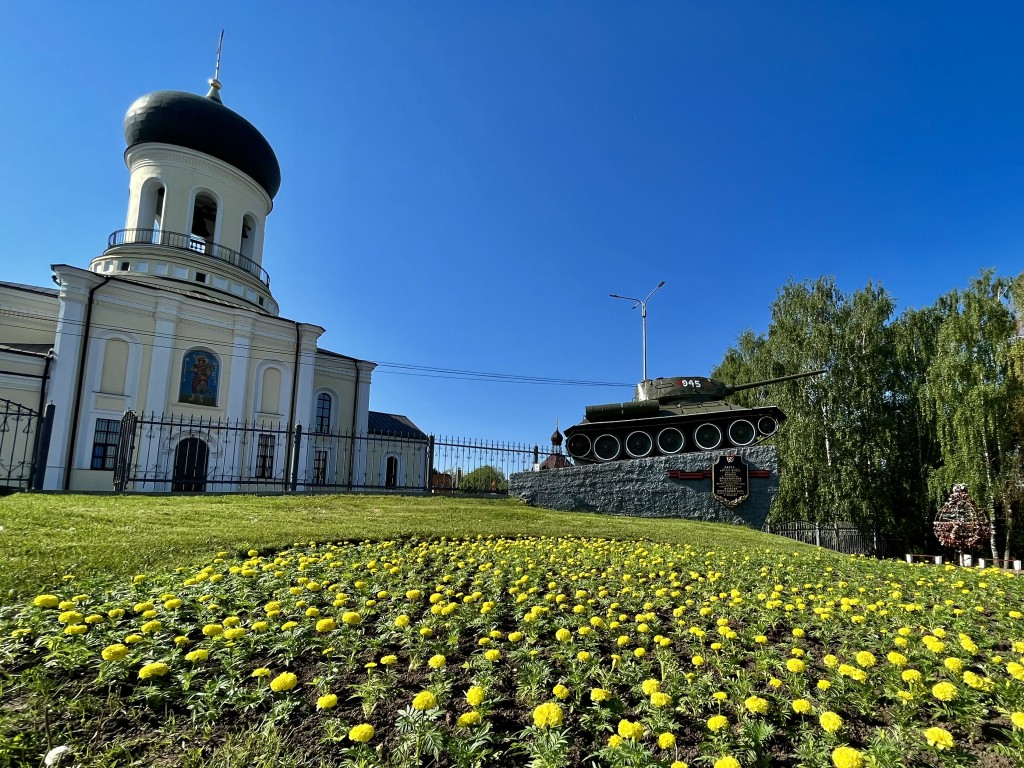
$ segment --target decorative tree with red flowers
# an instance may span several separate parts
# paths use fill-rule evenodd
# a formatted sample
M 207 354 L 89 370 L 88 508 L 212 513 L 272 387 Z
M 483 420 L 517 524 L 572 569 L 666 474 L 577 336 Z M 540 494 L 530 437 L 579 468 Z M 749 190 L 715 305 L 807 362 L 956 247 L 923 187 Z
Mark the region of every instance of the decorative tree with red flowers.
M 958 483 L 954 485 L 950 496 L 941 509 L 934 522 L 934 532 L 941 545 L 957 550 L 957 561 L 962 563 L 962 554 L 978 545 L 988 537 L 990 529 L 990 522 L 970 497 L 966 485 Z

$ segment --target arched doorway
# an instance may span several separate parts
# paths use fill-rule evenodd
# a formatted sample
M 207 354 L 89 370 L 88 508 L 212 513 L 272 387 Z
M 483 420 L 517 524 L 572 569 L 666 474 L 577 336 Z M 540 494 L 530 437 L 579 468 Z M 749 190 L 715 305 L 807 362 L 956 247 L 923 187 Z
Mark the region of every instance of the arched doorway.
M 180 441 L 175 449 L 174 462 L 174 470 L 172 480 L 172 492 L 204 492 L 208 467 L 208 448 L 204 441 L 194 436 Z

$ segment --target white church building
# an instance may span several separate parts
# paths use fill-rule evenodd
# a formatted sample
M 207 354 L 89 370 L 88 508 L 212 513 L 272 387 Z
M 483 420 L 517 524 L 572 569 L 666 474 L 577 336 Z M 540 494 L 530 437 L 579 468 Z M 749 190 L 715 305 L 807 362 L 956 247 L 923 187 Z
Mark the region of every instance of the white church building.
M 85 266 L 52 264 L 54 288 L 0 282 L 0 433 L 0 476 L 34 462 L 40 486 L 48 490 L 105 491 L 117 489 L 189 492 L 423 487 L 427 438 L 408 418 L 368 410 L 374 363 L 317 347 L 323 326 L 282 317 L 264 262 L 265 230 L 282 177 L 272 146 L 252 124 L 223 104 L 216 78 L 206 96 L 162 90 L 141 97 L 130 106 L 123 122 L 130 189 L 124 228 L 111 233 L 106 249 Z M 45 456 L 34 457 L 29 445 L 44 428 L 29 422 L 52 402 L 52 427 Z

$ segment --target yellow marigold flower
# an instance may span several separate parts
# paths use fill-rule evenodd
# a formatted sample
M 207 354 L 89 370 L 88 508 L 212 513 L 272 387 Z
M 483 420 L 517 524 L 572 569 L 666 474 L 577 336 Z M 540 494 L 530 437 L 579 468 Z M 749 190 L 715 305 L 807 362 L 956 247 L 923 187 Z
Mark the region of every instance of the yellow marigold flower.
M 380 663 L 385 666 L 389 666 L 397 663 L 398 659 L 396 655 L 387 655 L 380 658 Z
M 622 746 L 624 742 L 624 738 L 617 734 L 612 734 L 608 739 L 608 747 L 612 749 L 617 749 Z
M 459 727 L 468 728 L 468 727 L 481 724 L 482 719 L 481 714 L 476 710 L 461 714 L 458 718 L 457 723 Z
M 419 600 L 422 596 L 421 590 L 415 589 L 410 590 L 406 591 L 405 595 L 407 599 L 412 600 Z
M 837 713 L 830 711 L 826 711 L 820 715 L 819 722 L 823 729 L 830 733 L 835 733 L 843 726 L 843 720 Z
M 283 631 L 289 631 L 298 627 L 298 622 L 294 621 L 286 621 L 281 625 L 280 629 Z
M 838 657 L 832 654 L 827 654 L 823 659 L 824 665 L 829 668 L 834 668 L 839 665 Z
M 805 672 L 806 664 L 801 659 L 795 658 L 791 658 L 787 660 L 786 665 L 787 668 L 791 673 L 798 674 Z
M 867 651 L 859 651 L 855 657 L 857 664 L 864 668 L 870 668 L 876 665 L 876 657 L 871 653 Z
M 319 697 L 317 701 L 317 709 L 322 710 L 327 710 L 336 706 L 338 702 L 338 696 L 332 693 L 328 693 Z
M 691 660 L 692 664 L 696 667 L 699 667 L 705 665 L 705 658 L 699 655 L 694 655 Z
M 361 617 L 359 613 L 352 611 L 348 611 L 342 614 L 342 622 L 349 626 L 353 626 L 359 624 L 361 620 Z
M 1017 729 L 1024 729 L 1024 712 L 1017 711 L 1010 713 L 1010 719 L 1013 727 Z
M 547 702 L 536 707 L 533 712 L 533 718 L 535 726 L 539 728 L 552 727 L 561 725 L 563 721 L 563 712 L 561 708 L 557 703 Z
M 468 689 L 466 696 L 466 699 L 470 706 L 476 707 L 483 703 L 486 694 L 485 689 L 481 686 L 473 686 Z
M 757 714 L 764 714 L 768 711 L 769 705 L 767 700 L 757 696 L 750 696 L 745 700 L 744 705 L 748 711 Z
M 932 727 L 924 730 L 924 735 L 929 746 L 932 746 L 939 750 L 950 749 L 954 746 L 954 740 L 949 731 L 939 727 Z
M 674 734 L 670 732 L 662 732 L 658 738 L 658 746 L 663 749 L 672 749 L 676 744 L 676 738 Z
M 645 679 L 641 686 L 644 695 L 649 696 L 660 690 L 660 681 L 653 679 Z
M 255 669 L 251 674 L 251 677 L 260 678 L 269 677 L 271 673 L 270 669 L 263 667 Z
M 172 610 L 179 608 L 182 604 L 182 600 L 177 597 L 166 600 L 164 604 L 165 609 Z
M 801 714 L 810 714 L 813 708 L 811 703 L 808 699 L 799 699 L 793 700 L 791 705 L 794 712 Z
M 34 598 L 33 603 L 36 607 L 50 609 L 57 608 L 61 602 L 57 596 L 49 594 L 42 594 L 44 595 L 39 595 Z
M 946 682 L 941 682 L 932 687 L 932 695 L 939 700 L 947 702 L 954 700 L 958 695 L 958 690 L 953 684 Z
M 419 711 L 426 711 L 437 707 L 437 700 L 434 694 L 429 691 L 422 691 L 414 697 L 412 704 L 413 708 Z
M 909 662 L 906 656 L 896 651 L 892 651 L 887 654 L 887 658 L 890 663 L 897 667 L 903 667 Z
M 72 624 L 65 627 L 64 634 L 69 635 L 74 635 L 83 634 L 88 631 L 88 626 L 83 624 Z
M 207 661 L 210 652 L 206 649 L 196 649 L 186 654 L 185 659 L 190 662 L 198 662 Z
M 223 633 L 223 626 L 220 624 L 211 623 L 203 626 L 202 631 L 203 636 L 214 637 Z
M 944 667 L 954 673 L 959 674 L 963 668 L 963 662 L 959 658 L 949 657 L 944 660 Z
M 596 703 L 606 701 L 611 699 L 611 692 L 602 688 L 593 688 L 590 693 L 591 702 L 592 701 Z
M 845 746 L 841 746 L 832 751 L 832 762 L 836 768 L 863 768 L 865 761 L 863 754 L 859 751 L 851 747 Z
M 120 644 L 113 644 L 104 648 L 100 656 L 106 661 L 118 661 L 124 658 L 128 652 L 127 646 Z
M 728 700 L 728 694 L 722 691 L 717 691 L 711 695 L 717 701 L 722 702 Z
M 66 610 L 61 613 L 58 618 L 58 621 L 63 624 L 72 624 L 80 621 L 84 618 L 84 614 L 74 610 Z
M 762 645 L 767 644 L 768 640 L 767 636 L 763 635 L 756 635 L 753 641 L 757 644 Z
M 689 768 L 688 764 L 683 761 L 677 760 L 671 763 L 670 768 Z
M 337 627 L 336 621 L 332 618 L 329 617 L 318 620 L 315 626 L 316 632 L 325 633 L 335 630 Z
M 138 671 L 138 678 L 145 680 L 166 675 L 169 671 L 169 666 L 161 662 L 152 662 L 145 665 Z
M 429 667 L 435 670 L 438 670 L 442 668 L 446 665 L 446 657 L 441 654 L 436 654 L 429 659 L 427 663 Z
M 294 673 L 288 672 L 283 672 L 272 680 L 270 686 L 274 692 L 284 692 L 294 689 L 298 682 L 297 676 Z
M 646 649 L 642 647 L 637 647 L 633 653 L 636 658 L 641 658 L 646 655 Z
M 656 708 L 663 708 L 672 704 L 672 699 L 670 695 L 660 691 L 656 691 L 650 695 L 650 703 Z
M 570 694 L 569 689 L 565 686 L 561 684 L 556 684 L 552 691 L 553 695 L 560 700 L 565 700 Z
M 143 637 L 137 634 L 129 634 L 125 639 L 124 643 L 129 645 L 138 643 L 142 641 Z
M 910 669 L 902 671 L 901 676 L 904 682 L 911 684 L 917 683 L 921 681 L 922 677 L 921 673 L 918 670 Z
M 639 722 L 633 722 L 626 719 L 621 719 L 618 724 L 617 731 L 618 735 L 625 739 L 631 739 L 638 740 L 642 738 L 643 734 L 643 725 Z
M 1024 666 L 1016 662 L 1009 662 L 1006 666 L 1007 672 L 1016 679 L 1024 681 Z
M 348 736 L 350 740 L 359 743 L 365 743 L 371 740 L 375 733 L 374 727 L 369 724 L 359 724 L 350 729 Z
M 244 637 L 247 631 L 244 627 L 232 627 L 224 631 L 222 636 L 227 640 L 236 640 Z
M 792 635 L 797 638 L 803 638 L 806 634 L 804 630 L 800 628 L 796 628 L 792 631 Z
M 571 639 L 572 635 L 568 629 L 564 628 L 559 628 L 555 634 L 556 639 L 560 642 L 567 642 Z
M 523 632 L 515 631 L 508 634 L 508 640 L 513 643 L 517 643 L 523 640 L 525 636 Z
M 496 649 L 490 649 L 485 652 L 484 656 L 487 661 L 496 662 L 501 659 L 501 652 Z
M 717 731 L 729 726 L 728 718 L 722 715 L 715 715 L 708 719 L 707 726 L 711 731 Z
M 108 617 L 115 620 L 120 618 L 124 616 L 125 610 L 121 608 L 116 608 L 108 611 L 107 613 Z
M 592 654 L 587 651 L 581 651 L 577 653 L 576 659 L 582 662 L 589 662 L 592 658 Z
M 731 756 L 724 756 L 715 761 L 713 768 L 741 768 L 739 761 Z

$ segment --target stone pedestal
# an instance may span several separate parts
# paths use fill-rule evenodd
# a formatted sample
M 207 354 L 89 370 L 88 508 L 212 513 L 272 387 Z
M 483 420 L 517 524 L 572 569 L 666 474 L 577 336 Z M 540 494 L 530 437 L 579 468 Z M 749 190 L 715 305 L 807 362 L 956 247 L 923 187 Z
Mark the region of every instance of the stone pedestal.
M 772 501 L 778 490 L 778 466 L 776 450 L 771 445 L 612 462 L 513 474 L 509 480 L 509 493 L 530 505 L 566 511 L 584 511 L 652 518 L 676 517 L 703 521 L 743 524 L 760 529 L 768 516 Z M 732 508 L 713 498 L 710 469 L 717 458 L 729 453 L 742 457 L 750 471 L 749 498 Z M 709 476 L 699 479 L 675 479 L 669 473 L 699 473 L 707 470 Z

